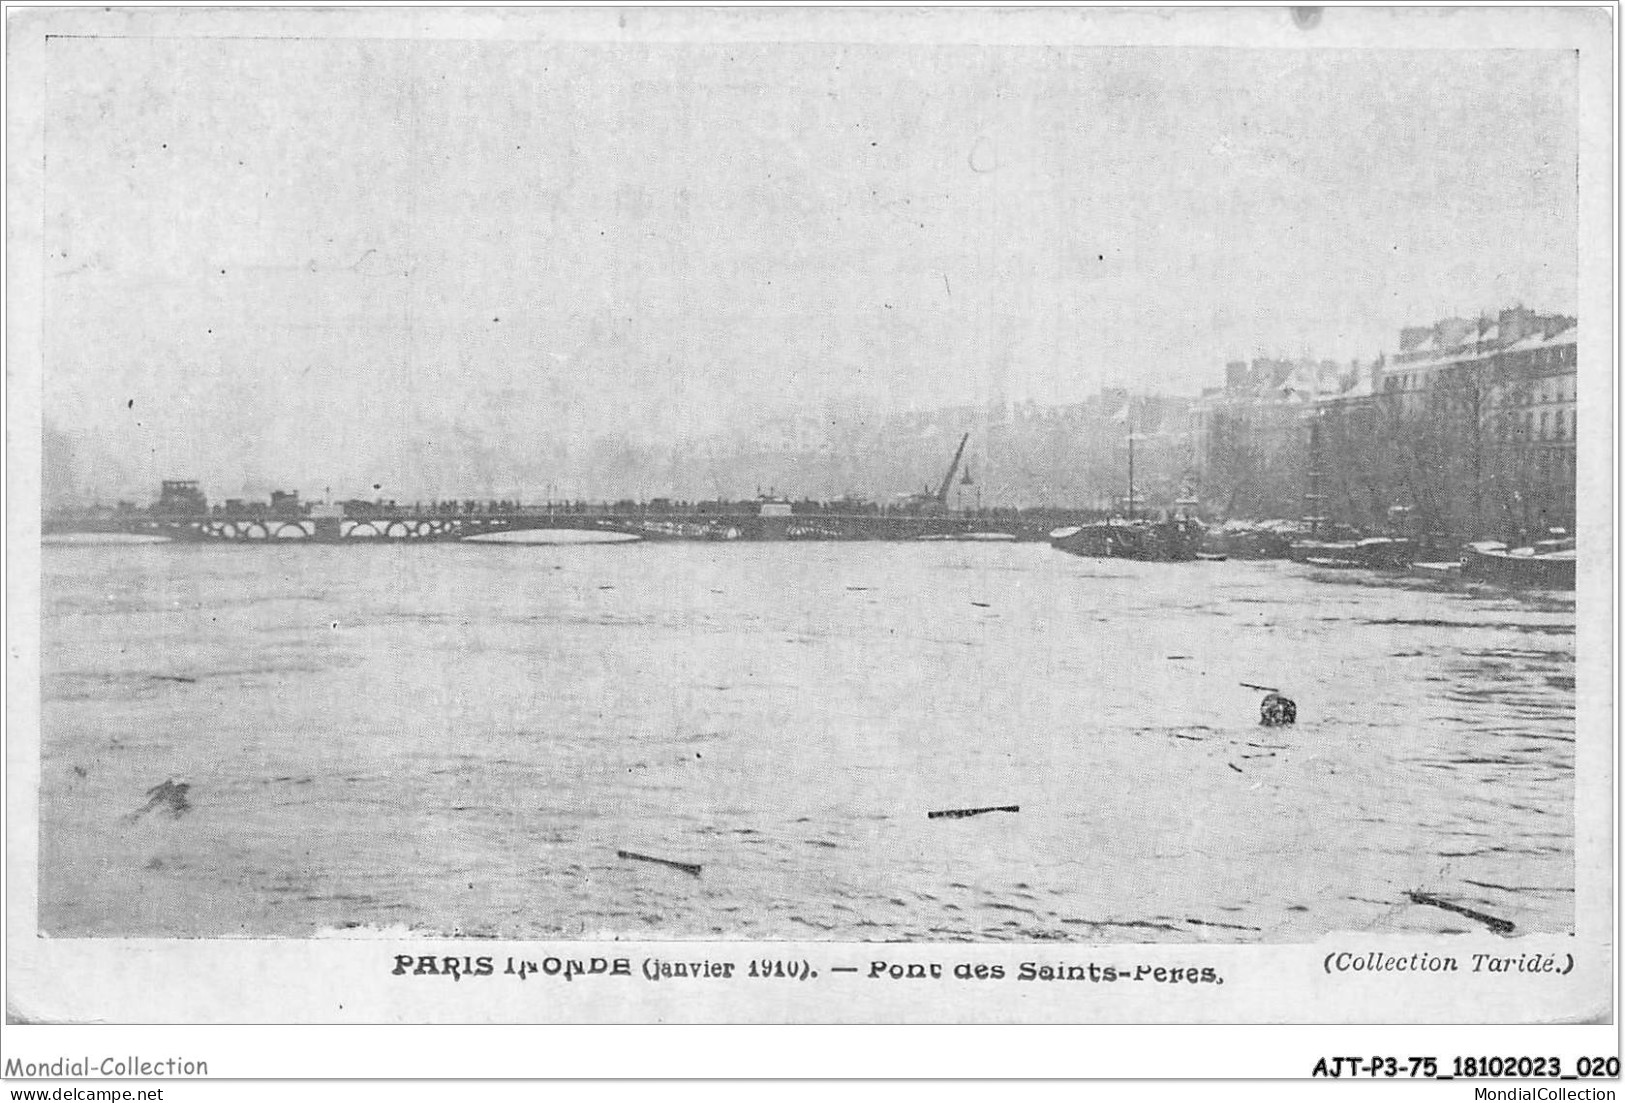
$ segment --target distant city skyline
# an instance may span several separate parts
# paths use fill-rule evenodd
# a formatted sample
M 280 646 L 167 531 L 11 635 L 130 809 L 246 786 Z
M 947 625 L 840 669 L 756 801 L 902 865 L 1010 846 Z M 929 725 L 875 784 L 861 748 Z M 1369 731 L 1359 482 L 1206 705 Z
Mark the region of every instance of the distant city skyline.
M 1251 50 L 922 46 L 566 44 L 362 40 L 56 39 L 48 43 L 44 419 L 82 454 L 102 453 L 134 487 L 205 473 L 223 485 L 388 486 L 405 497 L 503 483 L 512 473 L 551 470 L 567 482 L 596 441 L 624 436 L 629 454 L 738 432 L 786 411 L 881 419 L 896 411 L 999 402 L 1076 403 L 1106 385 L 1189 395 L 1222 382 L 1225 361 L 1263 355 L 1345 360 L 1395 350 L 1400 327 L 1514 306 L 1575 314 L 1577 112 L 1574 55 L 1555 51 Z

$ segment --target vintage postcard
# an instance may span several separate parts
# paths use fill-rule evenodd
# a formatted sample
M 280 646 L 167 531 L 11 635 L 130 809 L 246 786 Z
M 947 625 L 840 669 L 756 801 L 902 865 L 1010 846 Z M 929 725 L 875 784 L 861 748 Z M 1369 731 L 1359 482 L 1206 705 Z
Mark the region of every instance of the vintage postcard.
M 7 1009 L 13 1023 L 1609 1023 L 1614 1015 L 1612 24 L 1601 8 L 186 10 L 112 8 L 12 12 L 8 44 Z M 1560 1047 L 1517 1054 L 1508 1075 L 1589 1075 Z

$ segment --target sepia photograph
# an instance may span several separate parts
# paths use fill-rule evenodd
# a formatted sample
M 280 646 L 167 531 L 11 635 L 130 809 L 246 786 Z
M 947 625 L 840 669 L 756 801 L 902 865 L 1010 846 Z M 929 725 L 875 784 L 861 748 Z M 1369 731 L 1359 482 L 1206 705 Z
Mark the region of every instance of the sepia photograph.
M 9 1013 L 81 1021 L 114 995 L 59 971 L 136 941 L 167 954 L 343 954 L 380 1006 L 506 972 L 595 1000 L 585 1019 L 653 1021 L 649 981 L 715 982 L 697 1016 L 713 1021 L 833 1021 L 848 998 L 875 1021 L 980 1020 L 956 983 L 1000 984 L 997 1017 L 1122 1020 L 1198 1021 L 1389 1019 L 1611 1021 L 1611 232 L 1581 243 L 1587 204 L 1608 203 L 1608 164 L 1583 188 L 1584 39 L 1611 65 L 1608 21 L 1560 11 L 1271 8 L 1135 11 L 652 9 L 38 12 L 8 52 L 31 114 L 10 117 L 12 343 L 8 592 L 34 643 L 10 682 L 9 953 L 45 957 Z M 820 992 L 803 1010 L 731 984 L 759 973 Z M 1262 971 L 1288 959 L 1301 997 L 1265 1012 Z

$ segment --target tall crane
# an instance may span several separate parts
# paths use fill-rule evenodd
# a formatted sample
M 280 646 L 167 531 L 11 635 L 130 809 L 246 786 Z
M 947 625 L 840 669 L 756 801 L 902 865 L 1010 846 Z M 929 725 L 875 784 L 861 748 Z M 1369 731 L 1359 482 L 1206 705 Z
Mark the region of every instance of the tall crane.
M 940 504 L 946 504 L 949 490 L 954 476 L 957 471 L 970 434 L 968 432 L 962 437 L 949 468 L 934 496 L 935 500 Z
M 934 490 L 929 484 L 925 485 L 919 493 L 900 496 L 898 507 L 908 512 L 933 513 L 947 509 L 948 496 L 954 477 L 958 470 L 970 434 L 966 432 L 960 441 L 949 468 L 941 483 Z

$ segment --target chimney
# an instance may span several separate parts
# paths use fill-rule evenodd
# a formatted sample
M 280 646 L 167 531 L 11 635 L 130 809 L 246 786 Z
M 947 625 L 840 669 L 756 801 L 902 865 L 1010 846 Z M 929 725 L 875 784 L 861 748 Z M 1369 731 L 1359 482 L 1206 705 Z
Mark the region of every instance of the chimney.
M 1440 345 L 1442 349 L 1458 348 L 1471 342 L 1477 331 L 1476 321 L 1457 317 L 1441 320 L 1436 327 Z
M 1402 327 L 1400 341 L 1400 351 L 1403 352 L 1412 350 L 1423 344 L 1433 336 L 1434 328 L 1430 326 L 1413 327 Z
M 1500 341 L 1508 344 L 1520 340 L 1529 335 L 1537 328 L 1537 320 L 1533 312 L 1522 306 L 1501 310 L 1498 321 Z
M 1577 319 L 1573 317 L 1560 315 L 1554 315 L 1534 320 L 1539 323 L 1544 337 L 1550 338 L 1566 330 L 1574 327 L 1577 323 Z

